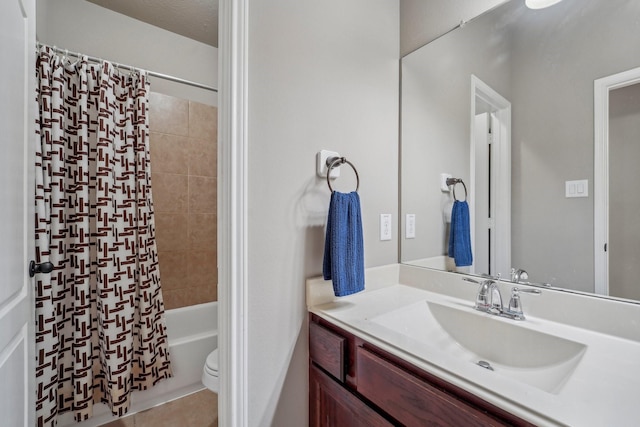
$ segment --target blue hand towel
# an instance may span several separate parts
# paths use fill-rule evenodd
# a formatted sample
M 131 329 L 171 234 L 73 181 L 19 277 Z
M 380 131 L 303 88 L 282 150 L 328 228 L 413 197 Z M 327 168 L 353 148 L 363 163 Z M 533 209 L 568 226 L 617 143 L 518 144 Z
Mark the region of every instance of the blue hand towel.
M 453 205 L 451 219 L 449 242 L 449 257 L 454 258 L 456 266 L 471 266 L 473 261 L 470 235 L 470 229 L 469 208 L 466 201 L 460 201 L 456 200 Z
M 334 191 L 331 196 L 326 233 L 323 266 L 323 276 L 325 280 L 332 280 L 335 296 L 345 296 L 364 290 L 364 262 L 363 239 L 360 200 L 357 192 L 341 193 Z

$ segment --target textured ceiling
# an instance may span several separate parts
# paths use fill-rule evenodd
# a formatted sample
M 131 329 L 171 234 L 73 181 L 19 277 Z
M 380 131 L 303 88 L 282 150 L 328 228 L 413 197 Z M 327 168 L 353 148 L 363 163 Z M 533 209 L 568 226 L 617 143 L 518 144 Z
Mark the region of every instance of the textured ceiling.
M 144 22 L 201 42 L 213 46 L 218 47 L 218 0 L 87 0 L 87 1 Z

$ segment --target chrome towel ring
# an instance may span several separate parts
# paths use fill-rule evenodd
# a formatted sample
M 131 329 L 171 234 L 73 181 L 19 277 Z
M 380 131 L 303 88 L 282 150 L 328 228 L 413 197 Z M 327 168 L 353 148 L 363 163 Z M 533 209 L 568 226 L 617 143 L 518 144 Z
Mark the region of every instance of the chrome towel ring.
M 453 186 L 453 192 L 454 200 L 458 201 L 459 200 L 456 196 L 455 188 L 458 183 L 462 184 L 464 189 L 465 195 L 464 201 L 467 201 L 468 194 L 467 192 L 467 188 L 463 180 L 458 178 L 448 178 L 446 181 L 447 186 Z
M 344 157 L 331 157 L 326 160 L 327 168 L 328 166 L 327 175 L 327 183 L 330 190 L 332 192 L 334 191 L 332 187 L 330 182 L 330 178 L 331 170 L 335 167 L 339 166 L 346 163 L 352 168 L 355 174 L 357 183 L 356 188 L 356 193 L 359 189 L 359 175 L 354 165 Z

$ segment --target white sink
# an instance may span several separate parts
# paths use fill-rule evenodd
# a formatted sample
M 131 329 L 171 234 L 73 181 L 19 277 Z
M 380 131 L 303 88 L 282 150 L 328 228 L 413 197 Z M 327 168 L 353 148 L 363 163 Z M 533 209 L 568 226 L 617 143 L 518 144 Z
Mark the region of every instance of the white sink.
M 448 356 L 460 359 L 476 364 L 489 365 L 495 374 L 502 375 L 538 388 L 550 393 L 558 393 L 569 378 L 587 350 L 585 345 L 571 340 L 523 327 L 520 322 L 496 317 L 485 313 L 478 312 L 467 306 L 458 307 L 429 301 L 422 301 L 369 319 L 369 321 L 392 331 L 403 335 L 406 339 L 417 341 Z M 477 369 L 486 369 L 479 365 Z

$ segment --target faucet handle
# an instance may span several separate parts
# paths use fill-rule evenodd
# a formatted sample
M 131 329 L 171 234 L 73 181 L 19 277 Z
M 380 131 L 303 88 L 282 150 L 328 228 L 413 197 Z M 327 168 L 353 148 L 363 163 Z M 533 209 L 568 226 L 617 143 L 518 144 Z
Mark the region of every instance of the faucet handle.
M 541 291 L 536 289 L 521 289 L 513 286 L 511 297 L 509 303 L 508 310 L 508 314 L 517 320 L 524 320 L 525 318 L 522 308 L 520 297 L 519 293 L 528 293 L 532 294 L 537 295 L 541 294 Z
M 477 294 L 475 308 L 482 310 L 488 310 L 491 305 L 491 294 L 488 289 L 487 285 L 483 283 L 480 288 Z
M 522 289 L 515 287 L 512 290 L 512 292 L 521 293 L 527 293 L 531 294 L 538 295 L 542 293 L 542 291 L 538 289 Z
M 477 293 L 475 307 L 477 310 L 496 314 L 500 314 L 503 312 L 502 299 L 499 289 L 495 281 L 490 279 L 484 280 L 481 282 L 464 276 L 463 280 L 474 283 L 479 284 L 480 286 Z
M 490 280 L 486 280 L 480 283 L 480 287 L 477 294 L 475 308 L 484 311 L 490 311 L 496 303 L 496 299 L 495 295 L 497 290 L 497 288 L 494 281 Z M 498 292 L 497 300 L 500 300 L 499 303 L 501 306 L 501 298 Z
M 481 311 L 488 311 L 491 306 L 491 300 L 492 296 L 489 288 L 489 284 L 494 282 L 490 280 L 485 280 L 481 282 L 475 279 L 468 277 L 463 277 L 461 280 L 480 285 L 476 297 L 475 308 Z

